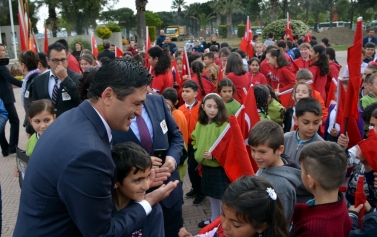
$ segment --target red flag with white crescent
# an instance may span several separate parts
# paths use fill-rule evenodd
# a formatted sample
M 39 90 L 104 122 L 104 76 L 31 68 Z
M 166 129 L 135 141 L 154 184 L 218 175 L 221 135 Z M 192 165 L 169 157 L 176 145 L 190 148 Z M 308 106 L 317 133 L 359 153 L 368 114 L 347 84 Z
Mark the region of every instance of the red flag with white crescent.
M 98 59 L 98 49 L 95 36 L 94 35 L 93 33 L 91 39 L 91 44 L 92 52 L 96 59 L 97 57 Z

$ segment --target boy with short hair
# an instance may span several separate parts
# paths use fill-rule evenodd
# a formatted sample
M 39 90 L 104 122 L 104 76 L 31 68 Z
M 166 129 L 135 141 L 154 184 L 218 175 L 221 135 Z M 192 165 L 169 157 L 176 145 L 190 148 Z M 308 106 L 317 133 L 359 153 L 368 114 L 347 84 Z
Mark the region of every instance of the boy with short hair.
M 377 60 L 373 57 L 375 53 L 375 46 L 376 46 L 373 42 L 369 42 L 365 44 L 365 57 L 363 61 L 363 62 L 367 63 Z
M 219 49 L 217 45 L 212 45 L 212 47 L 211 45 L 209 49 L 210 51 L 210 52 L 214 54 L 214 62 L 217 66 L 221 67 L 221 63 L 222 65 L 218 52 L 219 54 Z
M 296 189 L 302 184 L 301 179 L 301 172 L 298 165 L 291 159 L 283 154 L 284 148 L 284 135 L 281 126 L 272 120 L 264 120 L 257 123 L 251 130 L 248 141 L 249 145 L 251 146 L 252 156 L 256 162 L 259 168 L 256 175 L 264 178 L 270 182 L 273 186 L 282 203 L 285 216 L 288 224 L 293 213 L 294 206 L 296 203 Z
M 188 198 L 195 198 L 192 205 L 197 205 L 201 204 L 204 200 L 206 196 L 202 193 L 201 188 L 201 177 L 198 173 L 196 169 L 198 164 L 195 159 L 194 154 L 193 146 L 191 145 L 192 141 L 191 135 L 193 131 L 198 120 L 199 111 L 200 105 L 200 101 L 196 100 L 196 97 L 198 93 L 198 84 L 192 80 L 188 80 L 183 83 L 182 88 L 182 97 L 185 102 L 186 103 L 179 107 L 179 110 L 183 112 L 186 118 L 188 126 L 188 132 L 189 136 L 188 141 L 188 170 L 190 181 L 192 185 L 192 189 L 185 195 Z
M 125 142 L 123 143 L 119 143 L 114 146 L 111 151 L 113 160 L 116 167 L 116 181 L 114 186 L 113 199 L 113 213 L 126 207 L 144 199 L 145 193 L 149 188 L 149 179 L 152 166 L 152 162 L 149 154 L 142 148 L 138 145 L 132 142 Z M 152 207 L 152 210 L 146 220 L 141 230 L 136 230 L 131 236 L 165 237 L 162 210 L 158 203 Z M 141 215 L 145 215 L 145 213 L 140 213 Z
M 371 104 L 375 102 L 377 102 L 377 75 L 372 75 L 365 80 L 365 86 L 368 88 L 369 92 L 368 94 L 360 99 L 359 106 L 362 110 L 365 110 L 366 107 Z
M 305 204 L 296 204 L 292 220 L 291 232 L 295 236 L 316 237 L 320 236 L 333 237 L 347 237 L 350 232 L 352 225 L 342 193 L 338 191 L 345 179 L 347 166 L 347 157 L 343 149 L 337 143 L 326 141 L 317 141 L 308 145 L 301 151 L 299 160 L 301 164 L 302 171 L 301 176 L 302 181 L 307 189 L 314 195 L 314 199 L 310 200 Z
M 293 116 L 294 122 L 298 127 L 296 131 L 284 133 L 284 146 L 285 148 L 284 153 L 290 157 L 296 162 L 298 162 L 300 153 L 303 148 L 310 143 L 317 141 L 324 141 L 317 133 L 321 124 L 322 115 L 322 111 L 320 103 L 316 99 L 312 98 L 303 98 L 296 104 L 295 111 L 295 115 Z
M 313 87 L 311 83 L 310 85 L 312 89 L 312 97 L 317 100 L 320 104 L 322 109 L 322 122 L 324 123 L 326 120 L 328 116 L 328 109 L 325 105 L 325 103 L 321 95 L 318 91 L 314 89 L 314 85 Z M 313 76 L 311 72 L 307 69 L 300 69 L 296 74 L 296 81 L 299 82 L 309 83 L 309 81 L 313 80 Z
M 205 54 L 204 55 L 204 60 L 205 66 L 207 66 L 213 63 L 214 63 L 215 57 L 214 53 L 210 52 Z

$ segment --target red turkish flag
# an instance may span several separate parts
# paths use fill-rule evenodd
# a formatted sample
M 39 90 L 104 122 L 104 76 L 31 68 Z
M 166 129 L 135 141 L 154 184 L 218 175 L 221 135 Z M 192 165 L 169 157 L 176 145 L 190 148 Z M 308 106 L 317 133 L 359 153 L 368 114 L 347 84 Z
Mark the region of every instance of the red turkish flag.
M 116 45 L 115 48 L 115 57 L 123 57 L 123 53 Z
M 287 11 L 287 21 L 285 33 L 287 37 L 288 35 L 290 38 L 291 43 L 293 40 L 292 28 L 291 24 L 290 17 L 289 13 Z
M 357 207 L 361 204 L 363 204 L 366 202 L 367 198 L 364 192 L 364 176 L 362 175 L 361 174 L 358 178 L 358 180 L 356 190 L 354 196 L 355 194 L 355 205 L 353 206 Z M 365 215 L 365 211 L 364 206 L 360 211 L 358 215 L 359 225 L 360 229 L 362 226 L 362 222 L 361 220 L 364 215 Z
M 47 28 L 45 23 L 44 28 L 44 53 L 47 54 L 48 54 L 48 45 L 49 47 L 48 41 Z
M 96 59 L 97 57 L 98 59 L 98 50 L 95 36 L 93 35 L 95 34 L 92 34 L 91 41 L 91 46 L 92 52 Z
M 184 47 L 182 55 L 182 76 L 189 75 L 190 79 L 191 78 L 191 74 L 189 64 L 189 62 L 186 49 Z
M 254 51 L 252 41 L 253 38 L 252 34 L 252 30 L 250 20 L 248 15 L 247 17 L 247 23 L 244 37 L 242 38 L 241 43 L 239 49 L 243 50 L 247 56 L 248 54 L 249 58 L 255 57 L 254 56 Z

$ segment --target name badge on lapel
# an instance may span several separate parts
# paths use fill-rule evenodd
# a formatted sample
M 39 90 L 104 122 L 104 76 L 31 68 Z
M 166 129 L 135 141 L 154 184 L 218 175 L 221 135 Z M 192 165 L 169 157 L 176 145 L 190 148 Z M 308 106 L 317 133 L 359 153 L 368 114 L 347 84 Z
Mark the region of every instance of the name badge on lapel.
M 25 98 L 29 98 L 29 93 L 30 95 L 29 91 L 26 91 L 24 96 Z
M 168 129 L 167 125 L 164 119 L 160 124 L 161 128 L 163 132 L 163 134 L 167 134 L 165 133 L 169 130 Z
M 71 100 L 71 98 L 69 94 L 68 95 L 68 91 L 67 93 L 63 88 L 62 93 L 62 100 L 65 101 Z

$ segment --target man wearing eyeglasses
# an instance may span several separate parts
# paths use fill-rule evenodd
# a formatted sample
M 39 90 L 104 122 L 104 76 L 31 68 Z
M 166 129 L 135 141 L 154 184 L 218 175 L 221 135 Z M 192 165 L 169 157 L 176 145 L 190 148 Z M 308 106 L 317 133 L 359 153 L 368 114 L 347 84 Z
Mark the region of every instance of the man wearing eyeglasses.
M 42 74 L 36 77 L 32 86 L 32 100 L 46 99 L 50 99 L 55 106 L 56 117 L 67 111 L 75 107 L 79 104 L 77 85 L 78 81 L 81 76 L 80 74 L 73 72 L 66 67 L 68 67 L 67 52 L 65 48 L 62 44 L 55 42 L 48 47 L 47 61 L 50 67 L 50 72 L 48 73 Z

